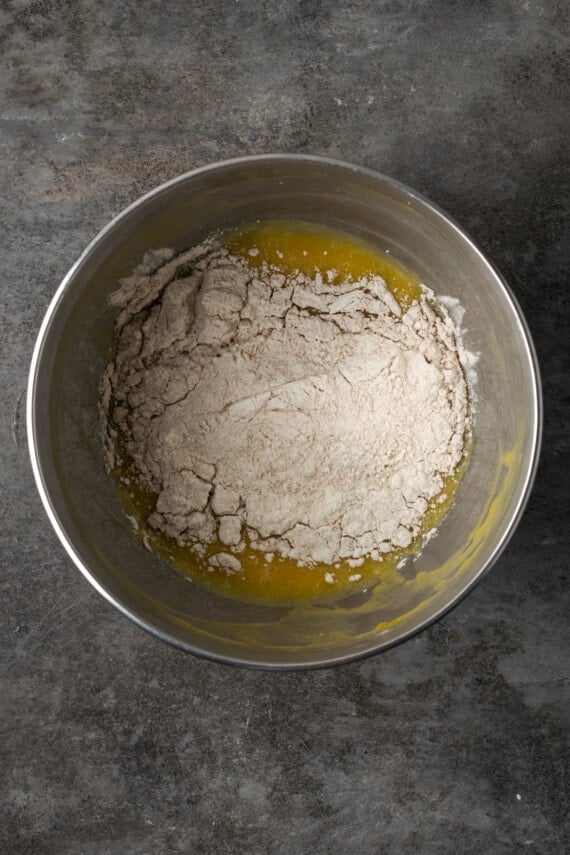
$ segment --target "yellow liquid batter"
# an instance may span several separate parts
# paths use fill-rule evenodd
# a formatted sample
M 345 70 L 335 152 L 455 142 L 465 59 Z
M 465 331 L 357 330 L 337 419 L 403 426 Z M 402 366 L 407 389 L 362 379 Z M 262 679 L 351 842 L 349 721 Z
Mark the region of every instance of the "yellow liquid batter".
M 332 270 L 338 271 L 339 282 L 350 276 L 354 279 L 375 274 L 382 277 L 402 307 L 408 306 L 421 296 L 420 279 L 400 264 L 387 253 L 382 254 L 353 238 L 332 229 L 321 227 L 317 230 L 309 224 L 274 221 L 269 224 L 254 224 L 223 235 L 223 242 L 234 254 L 245 256 L 252 267 L 259 267 L 264 262 L 280 267 L 286 274 L 298 270 L 311 277 L 318 271 L 325 272 Z M 258 254 L 254 256 L 249 255 L 249 249 L 258 249 Z
M 264 553 L 247 546 L 238 556 L 242 566 L 241 572 L 229 576 L 222 570 L 208 568 L 208 558 L 215 553 L 228 550 L 219 542 L 212 543 L 201 557 L 149 527 L 146 520 L 155 507 L 156 495 L 140 487 L 128 465 L 115 472 L 118 493 L 126 512 L 137 520 L 139 534 L 153 551 L 173 564 L 179 572 L 208 588 L 243 601 L 286 604 L 334 599 L 366 589 L 397 572 L 398 564 L 420 552 L 424 536 L 439 524 L 451 506 L 459 483 L 468 463 L 468 450 L 454 473 L 445 479 L 442 491 L 430 504 L 422 522 L 422 532 L 408 547 L 395 549 L 377 561 L 368 558 L 360 567 L 352 568 L 344 560 L 335 566 L 319 565 L 300 567 L 294 560 L 283 558 L 276 554 L 271 562 L 266 561 Z M 335 231 L 302 223 L 275 222 L 255 224 L 221 235 L 221 240 L 232 252 L 246 257 L 253 268 L 265 262 L 277 266 L 287 273 L 297 270 L 312 276 L 317 271 L 337 270 L 341 281 L 350 275 L 354 279 L 375 274 L 382 276 L 398 301 L 404 308 L 421 296 L 420 280 L 390 256 L 372 249 L 356 239 Z

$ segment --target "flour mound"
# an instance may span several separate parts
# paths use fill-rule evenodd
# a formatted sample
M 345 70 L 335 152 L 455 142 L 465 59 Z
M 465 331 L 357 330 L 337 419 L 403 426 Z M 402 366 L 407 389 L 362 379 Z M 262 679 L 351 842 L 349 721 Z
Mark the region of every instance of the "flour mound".
M 109 466 L 119 466 L 121 447 L 132 461 L 141 484 L 159 494 L 148 524 L 181 543 L 207 545 L 218 539 L 225 550 L 213 565 L 237 573 L 246 538 L 253 548 L 291 558 L 304 565 L 348 560 L 352 566 L 408 544 L 418 535 L 429 503 L 442 489 L 444 476 L 452 473 L 462 457 L 469 424 L 467 388 L 462 368 L 462 355 L 448 311 L 425 296 L 403 310 L 379 276 L 337 283 L 324 276 L 286 275 L 274 267 L 251 268 L 246 260 L 205 243 L 173 258 L 170 252 L 148 260 L 110 298 L 118 309 L 116 350 L 105 374 L 102 396 Z

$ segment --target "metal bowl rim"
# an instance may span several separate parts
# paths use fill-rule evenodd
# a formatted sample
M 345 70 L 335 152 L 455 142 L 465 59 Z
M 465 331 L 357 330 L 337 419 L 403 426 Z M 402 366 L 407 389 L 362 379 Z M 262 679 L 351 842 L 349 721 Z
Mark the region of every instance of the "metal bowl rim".
M 111 219 L 89 243 L 65 275 L 51 300 L 40 327 L 31 360 L 26 399 L 26 425 L 30 458 L 36 485 L 45 510 L 57 536 L 74 564 L 88 581 L 106 600 L 134 623 L 170 645 L 203 658 L 223 664 L 267 670 L 301 670 L 336 666 L 360 660 L 395 646 L 412 637 L 436 621 L 458 604 L 489 571 L 502 554 L 514 533 L 524 511 L 536 477 L 542 439 L 543 407 L 539 365 L 535 349 L 526 320 L 515 296 L 503 276 L 485 256 L 466 232 L 444 210 L 416 191 L 399 181 L 374 170 L 337 159 L 316 155 L 276 153 L 240 157 L 214 162 L 183 173 L 163 183 L 132 202 Z M 534 403 L 534 419 L 530 462 L 518 504 L 494 551 L 477 573 L 451 600 L 416 626 L 387 641 L 381 641 L 362 651 L 332 658 L 312 659 L 305 662 L 263 662 L 253 658 L 219 654 L 183 641 L 163 631 L 141 617 L 101 585 L 78 555 L 59 520 L 44 480 L 36 439 L 35 403 L 37 392 L 37 378 L 44 344 L 60 302 L 78 270 L 108 234 L 133 211 L 165 190 L 200 175 L 230 167 L 270 162 L 306 162 L 355 172 L 392 187 L 425 207 L 456 232 L 490 271 L 501 289 L 519 323 L 529 359 Z

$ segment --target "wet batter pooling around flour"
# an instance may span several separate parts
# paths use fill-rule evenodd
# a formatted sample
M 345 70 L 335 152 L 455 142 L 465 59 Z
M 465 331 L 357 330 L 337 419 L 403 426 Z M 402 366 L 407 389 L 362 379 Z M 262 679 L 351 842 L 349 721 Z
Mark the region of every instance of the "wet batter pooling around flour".
M 257 224 L 217 236 L 176 256 L 170 249 L 150 253 L 110 298 L 118 310 L 116 345 L 103 380 L 101 401 L 108 466 L 116 478 L 123 504 L 146 545 L 195 580 L 245 600 L 290 602 L 341 595 L 369 587 L 419 551 L 449 508 L 468 457 L 470 434 L 469 396 L 464 371 L 468 360 L 448 311 L 407 269 L 349 236 L 301 223 Z

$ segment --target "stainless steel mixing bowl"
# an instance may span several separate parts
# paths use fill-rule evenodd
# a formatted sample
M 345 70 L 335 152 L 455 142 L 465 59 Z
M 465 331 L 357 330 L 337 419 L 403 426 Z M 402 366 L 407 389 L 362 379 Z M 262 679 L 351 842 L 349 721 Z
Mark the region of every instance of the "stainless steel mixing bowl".
M 342 663 L 384 649 L 410 636 L 443 614 L 485 574 L 503 550 L 519 520 L 531 488 L 540 448 L 541 400 L 537 362 L 525 320 L 506 283 L 461 229 L 434 205 L 400 183 L 365 169 L 319 157 L 276 155 L 221 162 L 178 177 L 144 196 L 109 223 L 82 253 L 61 284 L 44 319 L 34 352 L 29 383 L 27 420 L 31 458 L 39 491 L 51 522 L 73 561 L 93 586 L 117 608 L 145 629 L 185 650 L 230 663 L 273 668 L 297 668 Z M 458 298 L 465 309 L 466 347 L 480 353 L 473 454 L 455 501 L 438 534 L 404 575 L 340 602 L 292 607 L 249 605 L 226 599 L 186 580 L 162 560 L 146 551 L 129 526 L 104 465 L 98 430 L 98 388 L 113 337 L 114 314 L 107 301 L 119 278 L 130 273 L 148 249 L 169 246 L 182 251 L 218 229 L 273 218 L 312 221 L 345 231 L 391 253 L 438 293 Z

